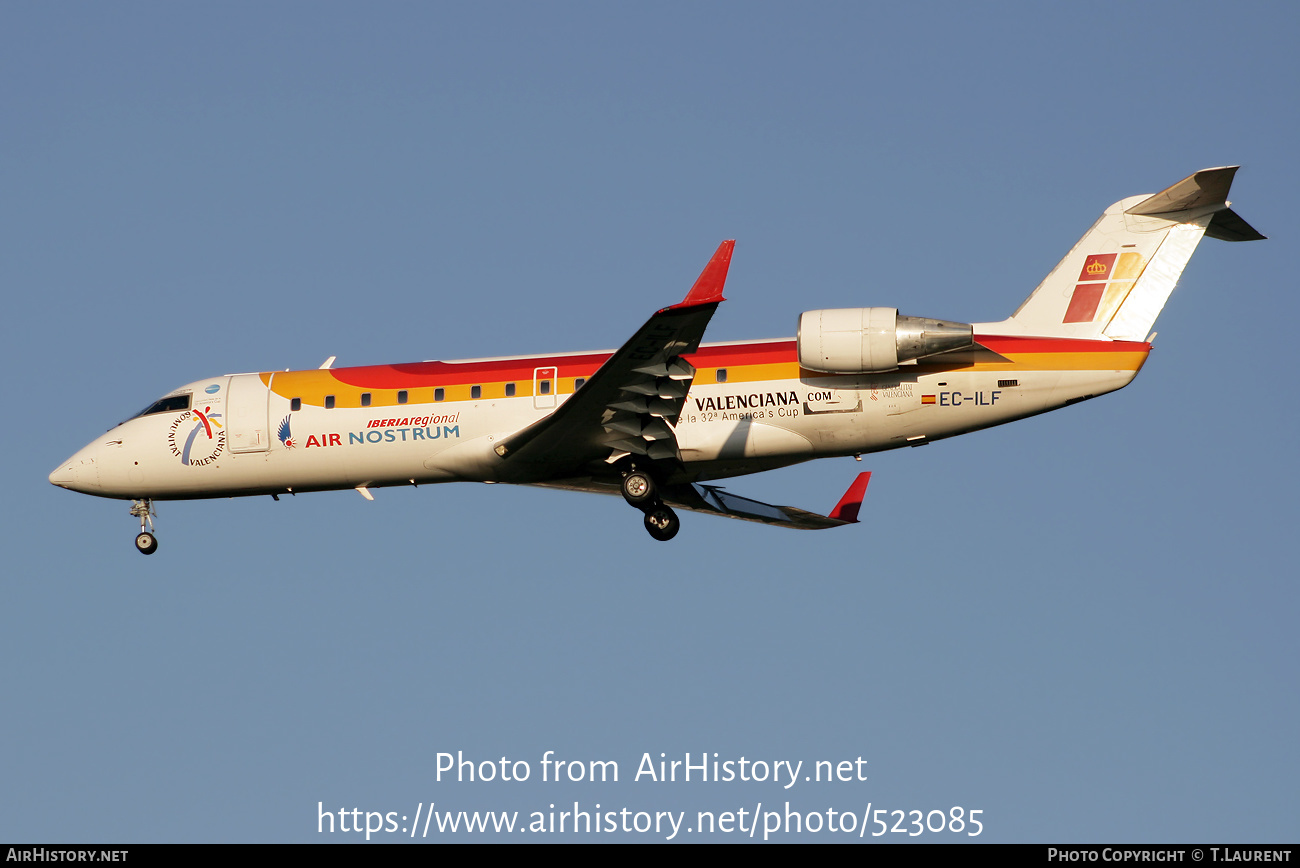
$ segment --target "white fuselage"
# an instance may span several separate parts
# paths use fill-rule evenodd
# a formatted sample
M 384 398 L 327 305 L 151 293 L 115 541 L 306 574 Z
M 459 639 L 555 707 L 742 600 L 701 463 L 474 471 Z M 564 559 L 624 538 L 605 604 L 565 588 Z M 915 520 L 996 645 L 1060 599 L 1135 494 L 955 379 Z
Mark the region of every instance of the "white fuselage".
M 165 410 L 131 418 L 90 443 L 51 473 L 51 481 L 66 488 L 116 499 L 181 499 L 462 481 L 567 483 L 518 473 L 493 448 L 504 438 L 553 412 L 608 358 L 609 352 L 560 356 L 222 376 L 187 384 L 170 395 L 190 397 L 190 408 Z M 675 481 L 690 482 L 744 474 L 820 457 L 871 452 L 928 442 L 1032 415 L 1123 387 L 1133 378 L 1149 350 L 1148 344 L 984 336 L 976 353 L 941 366 L 913 364 L 885 374 L 829 375 L 802 370 L 793 359 L 793 340 L 703 345 L 690 359 L 697 371 L 674 430 L 682 464 Z M 578 481 L 602 481 L 597 467 Z

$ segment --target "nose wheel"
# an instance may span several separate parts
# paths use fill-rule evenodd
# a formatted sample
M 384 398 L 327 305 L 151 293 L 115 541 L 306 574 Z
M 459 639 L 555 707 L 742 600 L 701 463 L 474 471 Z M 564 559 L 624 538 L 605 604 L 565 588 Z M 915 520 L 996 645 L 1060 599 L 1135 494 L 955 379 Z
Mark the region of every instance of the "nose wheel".
M 132 516 L 140 518 L 140 531 L 135 540 L 137 550 L 146 555 L 154 553 L 158 547 L 158 542 L 153 533 L 153 524 L 152 519 L 155 514 L 151 499 L 134 500 L 130 512 Z
M 157 550 L 158 543 L 154 535 L 149 532 L 145 531 L 138 534 L 135 541 L 137 550 L 146 555 L 151 554 Z

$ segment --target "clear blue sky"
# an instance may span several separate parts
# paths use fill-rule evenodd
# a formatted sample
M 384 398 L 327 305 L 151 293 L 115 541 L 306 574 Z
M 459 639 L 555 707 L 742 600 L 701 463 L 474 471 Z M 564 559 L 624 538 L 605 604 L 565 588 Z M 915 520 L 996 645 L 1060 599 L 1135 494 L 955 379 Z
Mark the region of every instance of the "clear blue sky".
M 8 4 L 0 9 L 0 217 L 6 497 L 0 643 L 0 841 L 354 841 L 317 834 L 318 806 L 411 815 L 419 802 L 467 810 L 707 810 L 981 809 L 987 842 L 1297 841 L 1299 759 L 1296 402 L 1289 352 L 1296 321 L 1297 13 L 1291 4 L 654 4 Z M 1077 407 L 915 450 L 807 465 L 731 482 L 745 496 L 825 510 L 859 469 L 876 471 L 859 527 L 808 534 L 688 514 L 674 543 L 654 543 L 619 499 L 498 486 L 452 486 L 306 496 L 160 504 L 158 555 L 138 556 L 126 504 L 53 489 L 46 474 L 95 435 L 181 383 L 225 372 L 450 358 L 616 347 L 655 309 L 679 299 L 722 238 L 738 238 L 727 296 L 708 333 L 713 341 L 791 335 L 802 309 L 888 305 L 912 314 L 972 322 L 1006 317 L 1109 203 L 1222 164 L 1239 164 L 1234 207 L 1271 241 L 1202 244 L 1160 321 L 1154 355 L 1129 389 Z M 643 753 L 802 761 L 867 759 L 865 783 L 650 783 L 631 779 Z M 470 758 L 528 760 L 528 783 L 438 783 L 436 754 L 461 750 Z M 544 751 L 570 759 L 619 761 L 619 783 L 542 783 Z

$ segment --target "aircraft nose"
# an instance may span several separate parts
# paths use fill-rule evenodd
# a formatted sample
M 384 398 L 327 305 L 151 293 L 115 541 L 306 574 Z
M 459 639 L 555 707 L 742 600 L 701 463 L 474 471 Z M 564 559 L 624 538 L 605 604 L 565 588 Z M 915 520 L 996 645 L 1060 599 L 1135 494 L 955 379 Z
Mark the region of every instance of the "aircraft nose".
M 87 447 L 66 460 L 48 476 L 52 484 L 70 490 L 85 493 L 98 493 L 101 489 L 101 467 L 91 447 Z
M 70 489 L 75 479 L 75 467 L 70 459 L 62 464 L 49 474 L 49 480 L 53 485 Z

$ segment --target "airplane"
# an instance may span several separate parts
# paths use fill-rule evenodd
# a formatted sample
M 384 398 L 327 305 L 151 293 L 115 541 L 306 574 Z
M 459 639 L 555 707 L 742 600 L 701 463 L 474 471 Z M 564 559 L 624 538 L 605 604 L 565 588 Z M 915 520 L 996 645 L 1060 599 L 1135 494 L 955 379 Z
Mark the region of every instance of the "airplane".
M 182 385 L 84 447 L 50 473 L 50 483 L 76 492 L 132 501 L 130 512 L 140 522 L 137 551 L 155 553 L 154 501 L 297 493 L 354 488 L 370 501 L 377 487 L 465 481 L 525 484 L 619 495 L 643 514 L 645 528 L 655 540 L 670 541 L 680 529 L 679 509 L 799 529 L 822 529 L 856 523 L 871 473 L 860 473 L 827 515 L 735 496 L 714 481 L 826 457 L 851 456 L 923 444 L 1047 412 L 1122 388 L 1134 379 L 1152 350 L 1152 327 L 1202 236 L 1236 242 L 1265 238 L 1230 209 L 1227 195 L 1238 166 L 1202 169 L 1156 194 L 1125 198 L 1110 207 L 1007 320 L 972 324 L 904 315 L 889 306 L 805 311 L 794 338 L 701 344 L 706 327 L 721 301 L 735 242 L 724 240 L 682 301 L 656 311 L 619 350 L 610 351 L 332 368 L 333 356 L 317 369 L 228 374 Z

